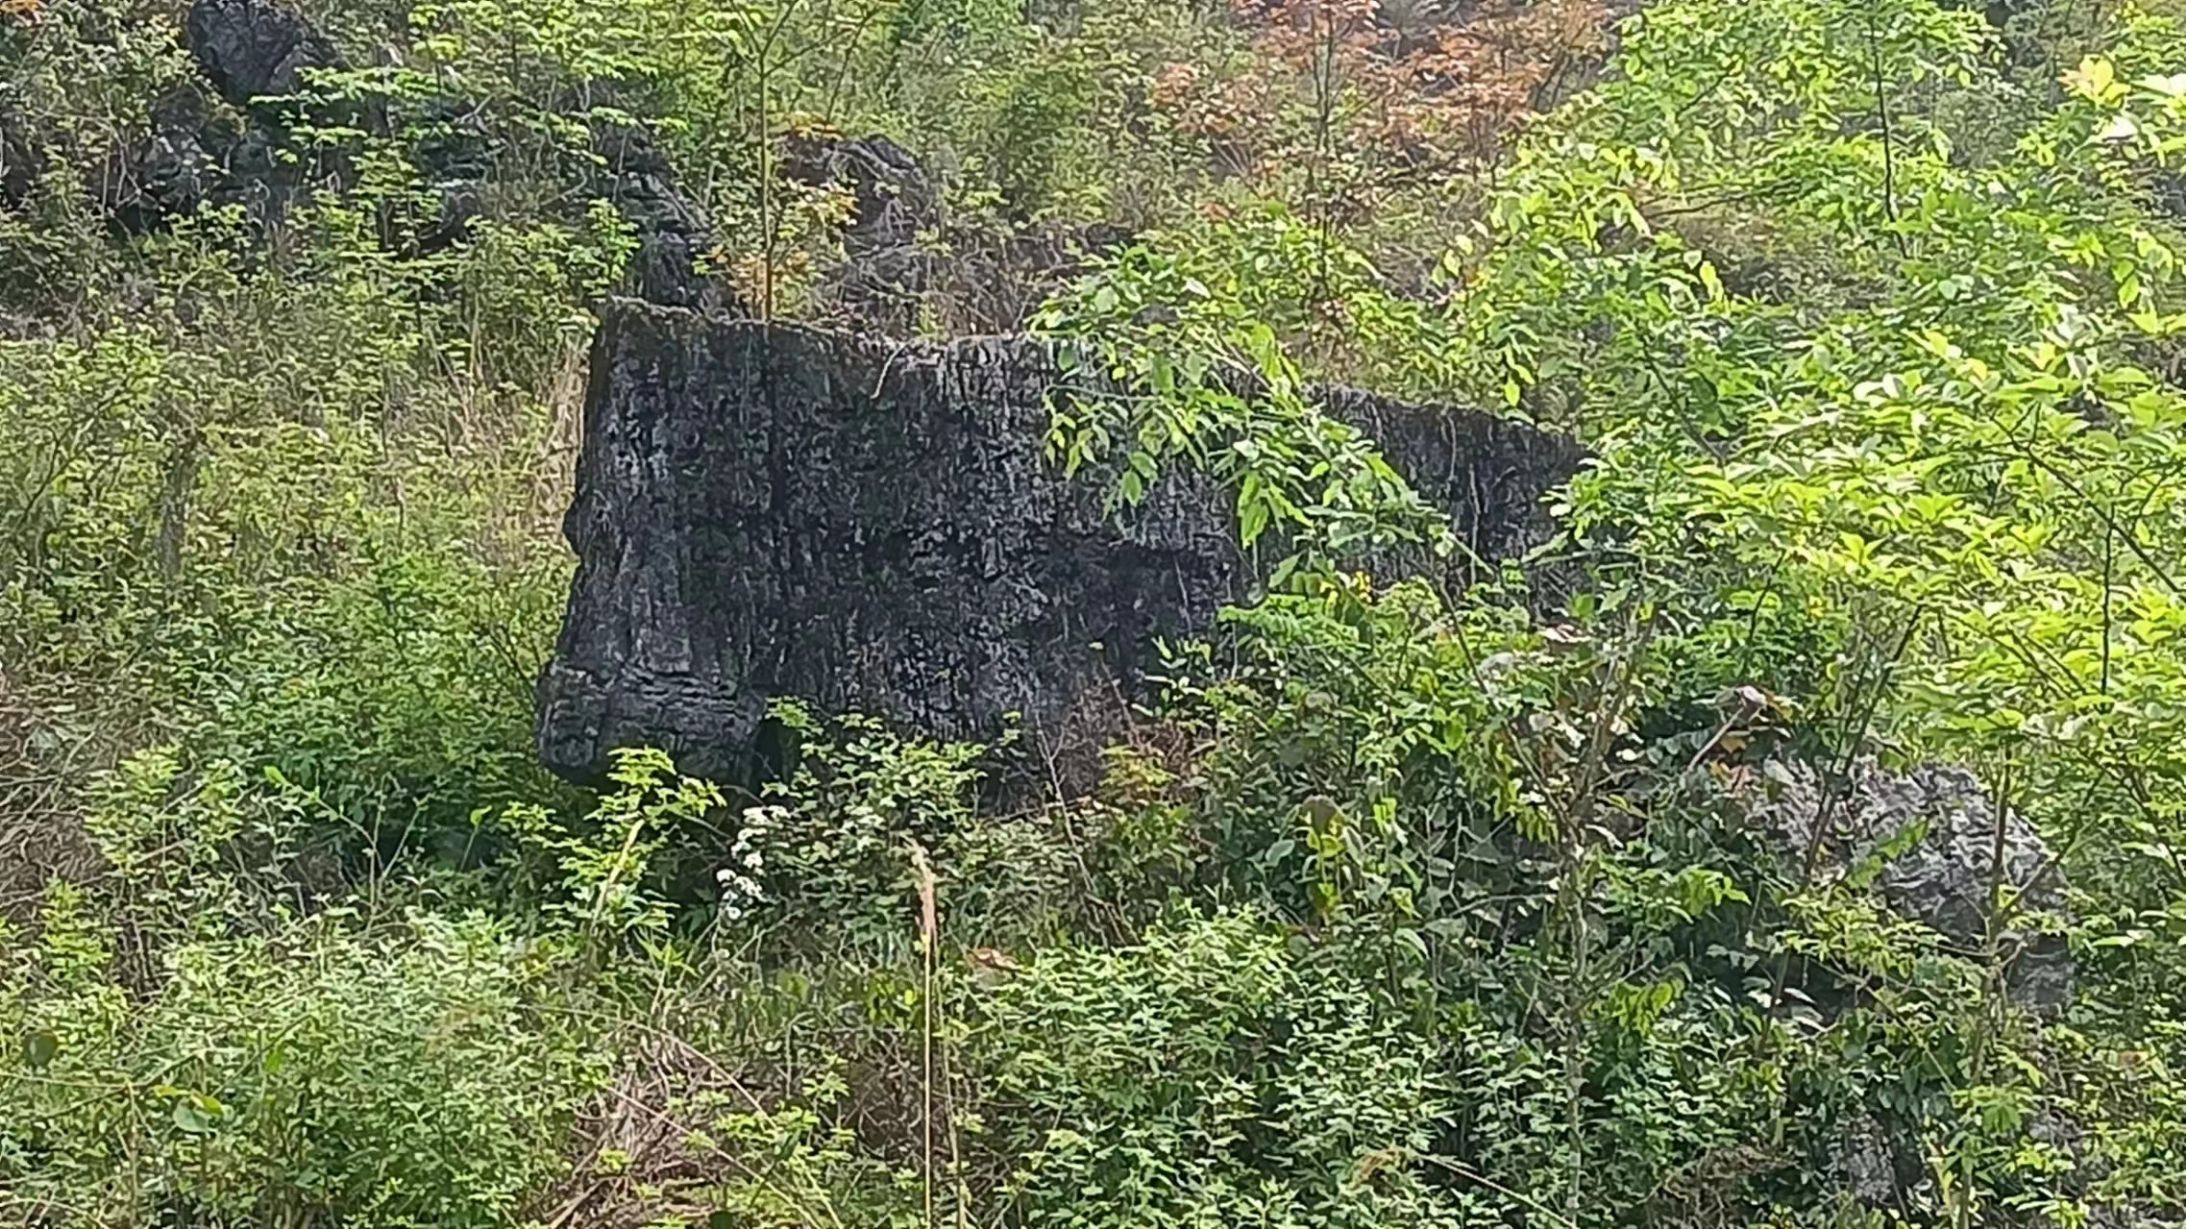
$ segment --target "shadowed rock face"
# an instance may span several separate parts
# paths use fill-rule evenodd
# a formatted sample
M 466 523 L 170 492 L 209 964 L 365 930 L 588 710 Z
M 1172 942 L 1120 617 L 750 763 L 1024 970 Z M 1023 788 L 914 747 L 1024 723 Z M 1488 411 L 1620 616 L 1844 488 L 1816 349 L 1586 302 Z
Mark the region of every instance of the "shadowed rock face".
M 5 98 L 0 98 L 0 207 L 15 208 L 27 200 L 35 183 L 44 170 L 44 156 L 32 139 L 27 119 L 6 107 Z
M 609 200 L 632 226 L 637 246 L 629 261 L 628 280 L 633 292 L 648 301 L 718 313 L 745 314 L 740 302 L 722 279 L 700 271 L 698 262 L 716 243 L 714 228 L 705 208 L 682 189 L 666 154 L 647 131 L 637 127 L 597 124 L 593 131 L 594 150 L 601 162 L 584 173 L 585 193 Z
M 796 134 L 787 140 L 782 171 L 787 179 L 813 187 L 830 186 L 849 193 L 853 208 L 841 231 L 844 261 L 829 275 L 827 291 L 838 309 L 862 327 L 908 335 L 917 329 L 921 294 L 927 287 L 933 254 L 922 249 L 920 234 L 942 228 L 940 194 L 910 152 L 886 136 L 875 134 L 849 141 Z
M 292 7 L 266 0 L 194 0 L 187 18 L 187 44 L 205 75 L 228 101 L 239 107 L 249 107 L 259 97 L 295 94 L 303 87 L 309 70 L 344 67 L 345 62 L 335 44 Z
M 338 153 L 289 140 L 290 126 L 304 117 L 321 124 L 347 124 L 358 118 L 347 109 L 282 98 L 306 89 L 312 72 L 348 66 L 335 45 L 296 10 L 273 0 L 193 0 L 186 17 L 184 42 L 201 72 L 202 83 L 182 83 L 152 101 L 149 127 L 112 151 L 100 176 L 100 202 L 123 230 L 149 231 L 210 206 L 239 206 L 257 223 L 274 222 L 317 188 L 341 189 L 353 181 L 353 170 Z
M 618 301 L 606 310 L 594 353 L 576 498 L 565 528 L 580 561 L 558 650 L 539 684 L 538 739 L 546 764 L 571 779 L 596 779 L 617 746 L 662 745 L 690 772 L 738 776 L 772 697 L 797 696 L 825 710 L 860 710 L 939 737 L 986 738 L 1017 712 L 1037 745 L 1057 746 L 1077 724 L 1100 731 L 1154 658 L 1153 638 L 1207 630 L 1220 606 L 1246 595 L 1263 564 L 1237 548 L 1228 495 L 1200 478 L 1173 476 L 1121 520 L 1104 514 L 1101 483 L 1066 479 L 1041 456 L 1055 369 L 1039 344 L 1010 338 L 909 346 Z M 1546 534 L 1539 497 L 1573 471 L 1580 454 L 1570 441 L 1481 415 L 1339 392 L 1331 404 L 1383 440 L 1385 455 L 1427 495 L 1446 504 L 1483 558 L 1507 557 Z M 1416 559 L 1461 585 L 1461 566 Z
M 185 21 L 185 43 L 203 77 L 154 100 L 150 126 L 113 152 L 101 177 L 101 204 L 125 231 L 152 231 L 209 206 L 241 205 L 255 223 L 275 222 L 317 190 L 346 191 L 356 183 L 356 170 L 346 153 L 292 138 L 298 120 L 363 128 L 387 139 L 391 134 L 385 106 L 288 98 L 309 87 L 312 73 L 349 67 L 333 40 L 296 9 L 278 0 L 192 0 Z M 665 152 L 642 126 L 596 122 L 588 157 L 565 158 L 563 208 L 574 218 L 593 200 L 607 200 L 631 225 L 636 246 L 628 265 L 626 289 L 652 301 L 722 313 L 743 312 L 731 286 L 698 266 L 717 240 L 703 203 L 682 188 Z M 408 241 L 430 252 L 466 241 L 472 223 L 485 214 L 504 149 L 478 100 L 448 94 L 424 102 L 415 116 L 420 132 L 409 152 L 415 171 L 442 198 L 439 222 Z M 41 165 L 33 134 L 0 110 L 0 205 L 15 207 L 28 197 Z
M 1928 763 L 1895 772 L 1864 756 L 1846 765 L 1834 788 L 1812 762 L 1779 759 L 1766 774 L 1772 780 L 1749 812 L 1778 851 L 1787 870 L 1814 885 L 1832 884 L 1846 902 L 1867 898 L 1903 919 L 1929 927 L 1948 949 L 1973 959 L 2003 960 L 2003 989 L 2013 1004 L 2039 1018 L 2056 1019 L 2072 1008 L 2077 973 L 2075 960 L 2063 937 L 2031 924 L 2033 915 L 2065 916 L 2069 894 L 2058 858 L 2023 814 L 1999 805 L 1970 770 Z M 1827 1165 L 1841 1191 L 1864 1209 L 1902 1211 L 1932 1178 L 1929 1140 L 1893 1112 L 1871 1110 L 1848 1123 Z M 2085 1165 L 2095 1162 L 2081 1124 L 2046 1107 L 2029 1123 L 2029 1134 Z M 1827 1004 L 1843 993 L 1819 961 L 1822 978 L 1807 981 L 1813 1000 Z M 2117 1209 L 2097 1208 L 2093 1224 L 2145 1224 Z M 1999 899 L 2015 902 L 2004 926 L 1990 935 L 1992 911 Z

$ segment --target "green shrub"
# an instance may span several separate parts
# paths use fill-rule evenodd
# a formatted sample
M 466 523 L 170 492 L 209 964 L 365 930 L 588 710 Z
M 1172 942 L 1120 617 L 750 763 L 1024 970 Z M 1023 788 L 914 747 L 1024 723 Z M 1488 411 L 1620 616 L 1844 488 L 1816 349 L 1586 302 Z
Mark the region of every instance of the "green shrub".
M 167 1217 L 202 1225 L 493 1226 L 507 1224 L 523 1199 L 561 1169 L 564 1135 L 576 1106 L 596 1089 L 601 1068 L 557 1017 L 540 1009 L 554 981 L 552 955 L 480 917 L 452 918 L 420 913 L 364 927 L 340 909 L 265 937 L 188 943 L 166 952 L 159 984 L 136 991 L 112 981 L 77 900 L 57 891 L 41 918 L 43 936 L 0 997 L 0 1029 L 21 1042 L 0 1056 L 9 1114 L 0 1123 L 0 1188 L 15 1209 L 56 1208 L 72 1223 L 150 1223 Z
M 1454 1209 L 1433 1190 L 1420 1160 L 1446 1120 L 1452 1100 L 1435 1065 L 1432 1043 L 1383 1019 L 1354 973 L 1295 952 L 1286 937 L 1244 914 L 1159 926 L 1141 945 L 1113 950 L 1053 949 L 981 1005 L 971 1047 L 994 1081 L 996 1142 L 1016 1164 L 1010 1186 L 1027 1224 L 1047 1226 L 1333 1226 L 1380 1227 L 1450 1223 Z

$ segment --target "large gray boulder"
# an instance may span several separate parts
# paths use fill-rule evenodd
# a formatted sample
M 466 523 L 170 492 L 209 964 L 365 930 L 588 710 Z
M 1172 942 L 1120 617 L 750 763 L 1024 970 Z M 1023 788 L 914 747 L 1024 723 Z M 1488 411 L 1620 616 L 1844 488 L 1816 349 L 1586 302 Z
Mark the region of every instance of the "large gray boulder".
M 1114 730 L 1117 698 L 1140 694 L 1159 639 L 1208 630 L 1219 607 L 1247 595 L 1269 562 L 1237 546 L 1228 493 L 1190 475 L 1170 478 L 1126 517 L 1108 515 L 1100 482 L 1067 479 L 1041 455 L 1056 369 L 1045 347 L 1019 338 L 904 344 L 622 302 L 606 307 L 593 356 L 576 496 L 565 525 L 579 562 L 558 647 L 538 686 L 538 742 L 546 764 L 574 780 L 597 779 L 614 747 L 661 745 L 690 772 L 737 776 L 773 697 L 800 697 L 826 710 L 860 710 L 936 737 L 989 738 L 1015 713 L 1041 750 Z M 1547 535 L 1541 495 L 1573 473 L 1581 454 L 1572 441 L 1485 415 L 1337 392 L 1331 406 L 1379 437 L 1391 462 L 1446 508 L 1481 558 L 1508 558 Z M 1433 571 L 1453 586 L 1466 583 L 1468 562 L 1420 557 L 1381 564 Z
M 2055 1014 L 2070 1005 L 2075 977 L 2071 956 L 2062 939 L 2024 924 L 2029 914 L 2063 915 L 2066 887 L 2049 847 L 2025 817 L 2007 809 L 1999 833 L 1997 805 L 1970 770 L 1928 763 L 1903 772 L 1889 772 L 1870 759 L 1861 759 L 1829 790 L 1819 770 L 1801 762 L 1778 763 L 1770 770 L 1781 789 L 1761 810 L 1786 859 L 1803 868 L 1810 848 L 1815 882 L 1859 872 L 1872 875 L 1870 888 L 1892 912 L 1930 927 L 1958 952 L 1974 956 L 1987 948 L 1993 887 L 2013 902 L 1997 935 L 1999 957 L 2008 962 L 2005 987 L 2014 1001 L 2037 1014 Z
M 1960 767 L 1927 763 L 1897 772 L 1863 756 L 1836 773 L 1796 759 L 1764 764 L 1768 793 L 1751 809 L 1784 865 L 1816 886 L 1831 884 L 1932 931 L 1940 946 L 1971 960 L 1988 958 L 1995 898 L 2010 900 L 1994 939 L 2008 999 L 2037 1018 L 2054 1018 L 2072 1005 L 2075 969 L 2064 940 L 2031 923 L 2035 914 L 2063 915 L 2067 888 L 2050 847 L 2021 813 L 1999 807 L 1974 773 Z M 1931 1179 L 1927 1141 L 1907 1105 L 1873 1106 L 1842 1124 L 1824 1171 L 1850 1206 L 1872 1211 L 1902 1212 Z M 2030 1126 L 2030 1135 L 2078 1156 L 2083 1138 L 2073 1122 L 2046 1113 Z

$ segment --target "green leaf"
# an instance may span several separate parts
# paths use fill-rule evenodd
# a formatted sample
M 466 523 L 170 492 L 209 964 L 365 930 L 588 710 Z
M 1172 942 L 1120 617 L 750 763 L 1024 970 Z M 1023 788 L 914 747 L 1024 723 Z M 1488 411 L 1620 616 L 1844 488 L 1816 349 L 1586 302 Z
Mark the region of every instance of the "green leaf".
M 25 1037 L 23 1044 L 23 1057 L 27 1066 L 35 1070 L 48 1066 L 58 1054 L 60 1047 L 59 1039 L 54 1033 L 40 1030 L 32 1033 Z
M 1242 545 L 1251 547 L 1264 532 L 1270 520 L 1270 510 L 1268 501 L 1261 498 L 1253 498 L 1241 493 L 1240 518 L 1240 537 Z
M 215 1098 L 201 1092 L 185 1091 L 177 1099 L 171 1116 L 174 1126 L 188 1134 L 197 1135 L 207 1134 L 215 1129 L 218 1121 L 225 1113 L 226 1107 Z

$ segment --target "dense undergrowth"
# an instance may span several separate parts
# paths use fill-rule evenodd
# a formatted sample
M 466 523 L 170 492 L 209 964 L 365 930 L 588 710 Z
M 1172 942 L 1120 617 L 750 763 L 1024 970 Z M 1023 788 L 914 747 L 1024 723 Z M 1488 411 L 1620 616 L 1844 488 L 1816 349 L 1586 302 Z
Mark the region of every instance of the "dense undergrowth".
M 1030 1226 L 2165 1225 L 2186 1219 L 2186 869 L 2186 425 L 2175 160 L 2186 132 L 2186 36 L 2159 13 L 2084 2 L 1979 10 L 1921 0 L 1663 0 L 1629 16 L 1571 0 L 1443 5 L 617 0 L 378 2 L 312 14 L 348 54 L 279 114 L 287 195 L 151 216 L 142 140 L 196 73 L 166 0 L 0 2 L 0 1223 L 39 1226 Z M 918 260 L 1135 241 L 1013 270 L 1021 294 L 936 274 L 916 282 L 914 330 L 1034 325 L 1144 394 L 1056 405 L 1056 461 L 1122 477 L 1123 501 L 1185 464 L 1235 483 L 1240 533 L 1293 557 L 1270 593 L 1170 664 L 1165 692 L 1084 799 L 993 788 L 996 755 L 789 707 L 799 760 L 754 794 L 635 751 L 597 795 L 553 783 L 529 747 L 530 698 L 568 580 L 559 533 L 593 303 L 625 283 L 637 223 L 581 191 L 602 127 L 649 132 L 713 225 L 706 263 L 755 311 L 833 320 L 851 199 L 776 172 L 796 143 L 879 130 L 918 153 L 944 195 Z M 1502 409 L 1580 434 L 1596 460 L 1557 500 L 1562 535 L 1528 566 L 1462 597 L 1341 572 L 1349 542 L 1440 535 L 1438 519 L 1306 390 L 1329 377 Z M 1875 884 L 1920 832 L 1838 865 L 1776 839 L 1764 814 L 1814 783 L 1826 817 L 1864 772 L 1959 764 L 2049 851 L 2031 880 L 1992 877 L 1955 936 L 1893 912 Z M 483 170 L 484 198 L 451 236 L 437 171 L 452 143 Z M 2070 952 L 2070 1003 L 2030 1005 L 2013 987 L 2037 947 Z

